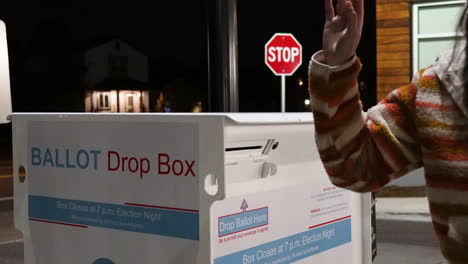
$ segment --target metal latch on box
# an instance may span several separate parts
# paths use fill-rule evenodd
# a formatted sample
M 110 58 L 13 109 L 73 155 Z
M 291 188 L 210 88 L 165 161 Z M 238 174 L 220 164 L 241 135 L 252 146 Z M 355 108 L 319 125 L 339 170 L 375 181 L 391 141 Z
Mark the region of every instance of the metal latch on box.
M 260 173 L 261 178 L 265 178 L 270 177 L 276 175 L 278 170 L 276 164 L 270 161 L 270 157 L 269 155 L 272 149 L 274 148 L 276 141 L 275 139 L 268 139 L 264 140 L 241 141 L 235 142 L 229 142 L 225 150 L 225 166 L 232 166 L 244 164 L 256 164 L 263 163 Z

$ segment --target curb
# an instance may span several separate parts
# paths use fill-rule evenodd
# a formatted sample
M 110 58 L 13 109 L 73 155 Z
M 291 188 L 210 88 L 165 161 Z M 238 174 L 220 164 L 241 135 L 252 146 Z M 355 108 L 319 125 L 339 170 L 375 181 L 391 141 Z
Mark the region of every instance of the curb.
M 376 206 L 377 210 L 376 219 L 377 217 L 377 241 L 384 242 L 432 247 L 439 247 L 438 239 L 434 232 L 431 217 L 429 210 L 428 203 L 426 198 L 378 198 Z
M 19 240 L 9 241 L 0 243 L 0 254 L 1 258 L 0 260 L 0 264 L 18 264 L 23 263 L 24 254 L 23 249 L 23 240 L 21 239 Z

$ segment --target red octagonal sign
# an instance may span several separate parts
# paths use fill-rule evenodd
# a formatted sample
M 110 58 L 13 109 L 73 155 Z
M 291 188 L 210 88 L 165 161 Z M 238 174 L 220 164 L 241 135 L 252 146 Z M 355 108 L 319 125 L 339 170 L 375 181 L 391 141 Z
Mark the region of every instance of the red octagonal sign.
M 272 70 L 274 74 L 279 75 L 284 75 L 289 76 L 293 74 L 299 67 L 302 63 L 302 46 L 295 38 L 292 34 L 284 33 L 276 33 L 267 43 L 265 46 L 265 62 L 268 67 Z

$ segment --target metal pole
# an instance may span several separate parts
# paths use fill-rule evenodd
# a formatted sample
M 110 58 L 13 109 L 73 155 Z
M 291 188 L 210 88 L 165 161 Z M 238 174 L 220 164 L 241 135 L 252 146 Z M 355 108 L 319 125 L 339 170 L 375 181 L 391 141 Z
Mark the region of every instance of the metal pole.
M 281 75 L 281 112 L 284 113 L 286 112 L 286 77 L 285 75 Z
M 209 100 L 210 112 L 239 112 L 238 87 L 238 52 L 237 45 L 238 41 L 237 32 L 237 0 L 207 0 L 208 36 L 208 50 Z

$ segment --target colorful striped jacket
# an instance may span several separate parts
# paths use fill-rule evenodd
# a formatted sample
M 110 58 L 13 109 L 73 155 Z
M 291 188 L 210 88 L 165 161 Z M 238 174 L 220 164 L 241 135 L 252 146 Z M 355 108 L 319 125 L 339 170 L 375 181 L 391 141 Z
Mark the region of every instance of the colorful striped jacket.
M 465 52 L 455 52 L 453 59 L 450 51 L 439 57 L 433 65 L 419 72 L 409 85 L 395 90 L 377 105 L 363 113 L 358 90 L 358 75 L 362 66 L 358 58 L 354 58 L 345 65 L 333 67 L 323 64 L 323 53 L 319 52 L 314 55 L 309 66 L 309 87 L 315 124 L 317 145 L 322 161 L 333 184 L 357 192 L 368 192 L 373 191 L 417 168 L 424 167 L 430 207 L 434 229 L 439 239 L 443 255 L 452 263 L 468 263 L 468 107 L 464 101 L 465 95 L 462 83 L 462 72 Z

